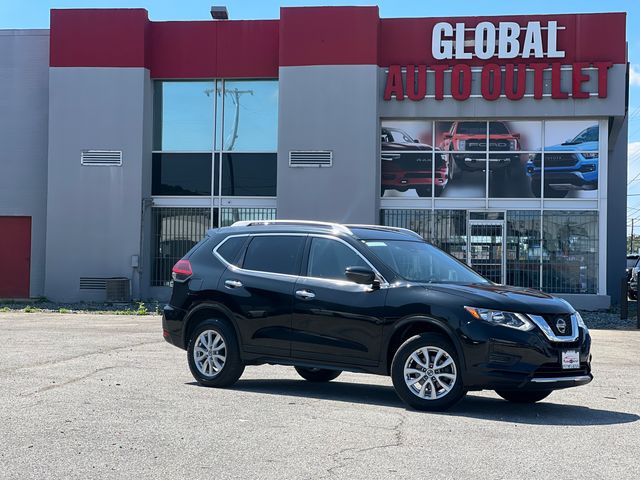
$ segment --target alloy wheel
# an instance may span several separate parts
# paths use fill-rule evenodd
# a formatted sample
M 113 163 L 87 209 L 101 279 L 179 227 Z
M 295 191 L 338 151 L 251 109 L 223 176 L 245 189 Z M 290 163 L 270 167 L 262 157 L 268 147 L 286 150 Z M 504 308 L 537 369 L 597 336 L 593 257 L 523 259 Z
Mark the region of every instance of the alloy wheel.
M 201 374 L 205 376 L 212 377 L 216 376 L 224 367 L 226 359 L 226 344 L 221 334 L 214 330 L 205 330 L 197 337 L 193 352 L 193 359 L 196 367 Z
M 412 393 L 421 399 L 430 400 L 436 400 L 444 397 L 453 389 L 457 376 L 457 372 L 455 363 L 452 357 L 446 351 L 441 348 L 433 346 L 428 346 L 419 348 L 409 355 L 404 366 L 404 379 L 407 386 Z

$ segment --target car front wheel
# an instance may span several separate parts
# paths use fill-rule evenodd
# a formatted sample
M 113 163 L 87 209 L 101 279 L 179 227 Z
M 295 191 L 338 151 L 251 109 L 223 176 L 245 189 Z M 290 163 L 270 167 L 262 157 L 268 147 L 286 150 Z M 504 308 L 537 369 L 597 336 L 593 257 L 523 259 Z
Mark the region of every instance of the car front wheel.
M 309 381 L 319 383 L 324 382 L 328 382 L 338 377 L 342 372 L 338 370 L 333 370 L 317 368 L 312 368 L 294 367 L 300 376 Z
M 209 387 L 227 387 L 233 385 L 240 377 L 245 369 L 241 361 L 238 349 L 238 345 L 233 328 L 223 321 L 216 319 L 209 319 L 197 326 L 191 335 L 187 351 L 189 368 L 193 376 L 199 384 Z
M 438 334 L 425 333 L 410 338 L 401 345 L 395 354 L 392 362 L 391 375 L 395 390 L 400 398 L 408 405 L 418 410 L 439 411 L 447 409 L 463 398 L 466 392 L 462 383 L 460 362 L 453 346 L 447 338 Z
M 548 396 L 553 392 L 551 391 L 520 391 L 516 390 L 510 391 L 496 390 L 497 394 L 504 399 L 510 402 L 517 403 L 534 403 L 542 400 Z

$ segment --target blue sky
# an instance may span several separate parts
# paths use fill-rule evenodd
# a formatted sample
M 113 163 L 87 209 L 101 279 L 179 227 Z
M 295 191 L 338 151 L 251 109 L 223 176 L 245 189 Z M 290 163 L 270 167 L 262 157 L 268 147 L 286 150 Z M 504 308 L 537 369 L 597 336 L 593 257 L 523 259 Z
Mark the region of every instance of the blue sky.
M 378 2 L 381 17 L 413 17 L 475 15 L 551 13 L 571 13 L 617 11 L 627 11 L 627 33 L 629 57 L 632 66 L 629 113 L 629 180 L 639 177 L 628 186 L 628 207 L 628 218 L 635 217 L 640 226 L 640 27 L 640 2 L 636 0 L 555 0 L 520 1 L 514 0 L 487 0 L 480 2 L 464 0 L 455 1 L 409 0 L 388 0 Z M 0 28 L 49 28 L 49 8 L 97 8 L 101 7 L 118 8 L 142 7 L 147 9 L 151 20 L 186 20 L 209 19 L 209 9 L 212 4 L 226 4 L 232 19 L 254 19 L 279 18 L 279 6 L 322 5 L 371 5 L 377 2 L 352 0 L 343 1 L 329 0 L 182 0 L 0 0 Z

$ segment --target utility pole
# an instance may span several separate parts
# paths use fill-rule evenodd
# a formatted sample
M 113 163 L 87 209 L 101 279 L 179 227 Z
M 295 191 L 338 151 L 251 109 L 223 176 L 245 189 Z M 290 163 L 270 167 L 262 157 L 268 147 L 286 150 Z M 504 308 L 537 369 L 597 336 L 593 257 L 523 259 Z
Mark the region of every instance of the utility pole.
M 633 217 L 631 220 L 631 238 L 630 253 L 633 254 L 634 254 L 634 219 Z

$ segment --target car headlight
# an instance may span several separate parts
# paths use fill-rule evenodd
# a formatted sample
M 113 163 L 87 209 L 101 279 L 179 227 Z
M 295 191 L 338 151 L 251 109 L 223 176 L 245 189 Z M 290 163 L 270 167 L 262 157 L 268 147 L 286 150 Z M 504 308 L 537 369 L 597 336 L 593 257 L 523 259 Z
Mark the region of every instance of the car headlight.
M 582 156 L 586 159 L 595 159 L 599 157 L 599 153 L 597 152 L 591 152 L 587 153 L 582 153 Z
M 517 150 L 517 140 L 513 139 L 511 140 L 509 140 L 510 150 Z
M 465 150 L 466 145 L 466 141 L 464 140 L 458 140 L 458 150 L 462 151 Z
M 464 308 L 475 318 L 478 320 L 482 320 L 495 325 L 499 325 L 523 331 L 529 331 L 534 328 L 534 324 L 529 319 L 526 314 L 492 310 L 481 308 L 464 306 Z
M 578 326 L 582 328 L 586 331 L 588 331 L 588 328 L 585 323 L 581 315 L 577 310 L 574 314 L 576 318 Z

